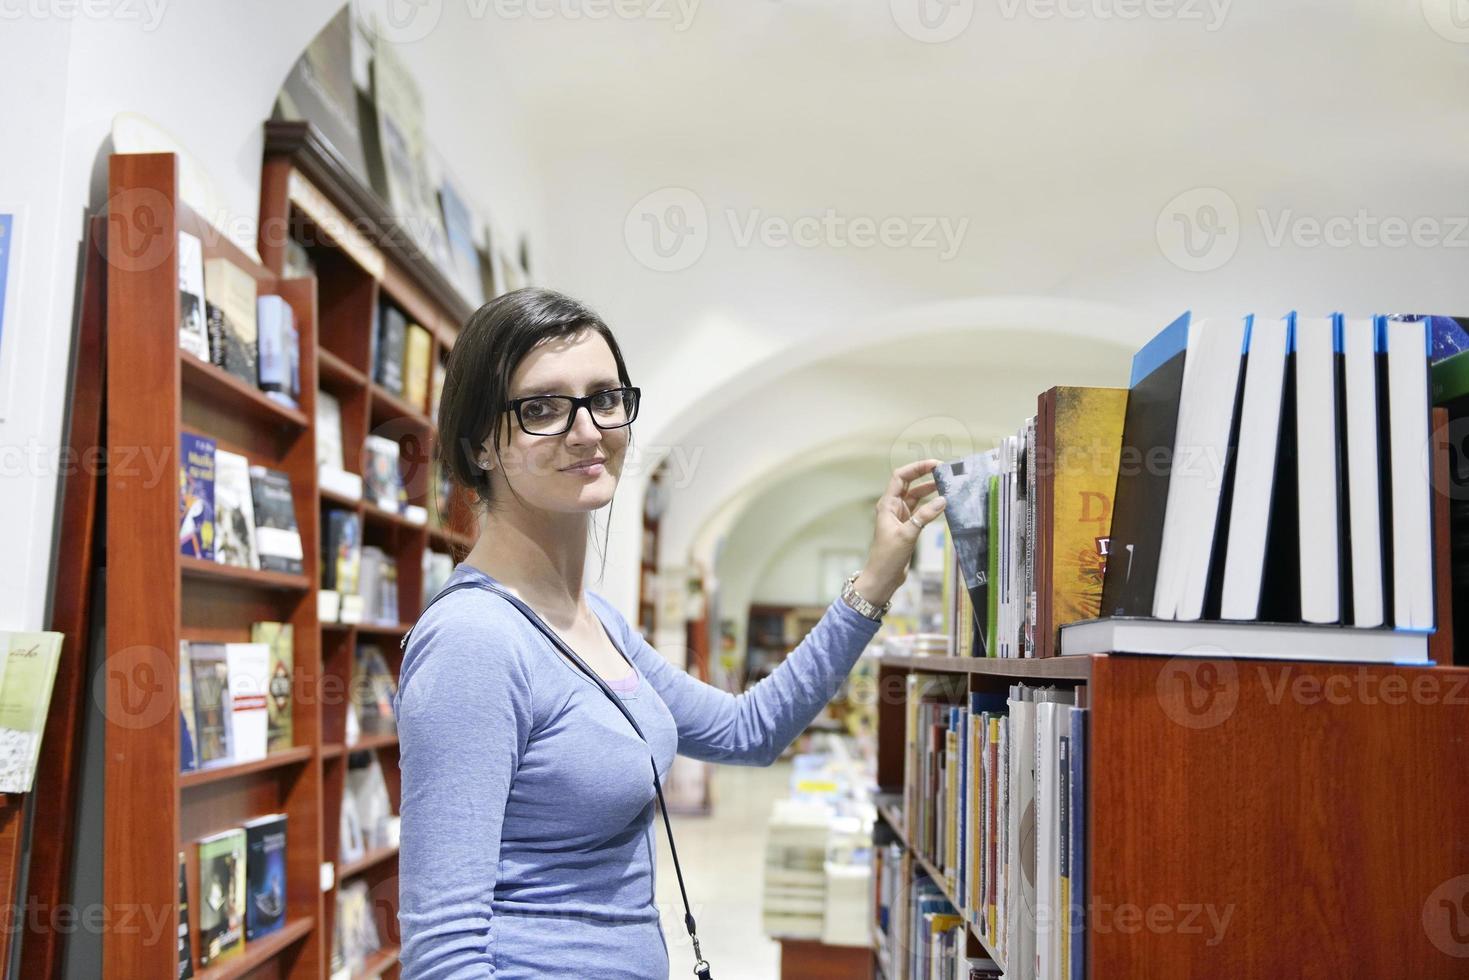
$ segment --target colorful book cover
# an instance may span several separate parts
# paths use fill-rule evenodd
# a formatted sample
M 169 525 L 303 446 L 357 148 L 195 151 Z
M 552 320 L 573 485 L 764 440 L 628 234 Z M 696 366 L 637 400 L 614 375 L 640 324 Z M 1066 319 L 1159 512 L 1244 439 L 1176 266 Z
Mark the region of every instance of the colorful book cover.
M 406 498 L 399 468 L 400 446 L 392 439 L 378 435 L 368 435 L 364 441 L 366 460 L 364 479 L 366 494 L 369 500 L 380 508 L 394 512 L 399 512 Z
M 178 664 L 178 686 L 180 729 L 180 772 L 191 772 L 199 766 L 190 647 L 189 641 L 181 641 Z
M 215 258 L 205 262 L 205 299 L 218 309 L 223 318 L 219 366 L 254 388 L 259 382 L 257 306 L 257 283 L 249 273 L 224 258 Z
M 1051 517 L 1051 628 L 1099 616 L 1128 393 L 1126 389 L 1090 387 L 1057 387 L 1054 412 L 1053 509 Z
M 178 854 L 178 883 L 177 964 L 177 980 L 187 980 L 194 976 L 191 943 L 189 905 L 185 854 L 181 850 Z
M 259 568 L 300 575 L 303 567 L 303 549 L 295 514 L 290 478 L 283 472 L 257 465 L 249 468 L 251 491 L 255 522 L 255 543 Z
M 268 750 L 268 705 L 270 648 L 262 643 L 230 643 L 225 645 L 228 683 L 230 742 L 234 762 L 239 763 L 264 758 Z
M 60 653 L 63 634 L 56 632 L 18 632 L 9 634 L 9 646 L 0 693 L 0 793 L 25 793 L 31 789 Z
M 207 966 L 233 958 L 243 952 L 245 936 L 246 882 L 246 835 L 244 829 L 236 828 L 198 840 L 200 890 L 199 900 L 200 963 Z
M 366 735 L 386 735 L 396 733 L 396 723 L 393 707 L 396 691 L 396 684 L 382 652 L 374 645 L 364 645 L 356 648 L 352 682 L 353 700 L 358 716 L 360 730 Z
M 205 362 L 211 361 L 205 307 L 202 244 L 199 238 L 187 232 L 180 231 L 177 252 L 178 263 L 180 316 L 179 325 L 179 345 L 182 350 Z
M 406 341 L 407 323 L 403 313 L 395 307 L 386 304 L 381 307 L 380 332 L 376 348 L 375 381 L 394 394 L 401 395 L 403 391 L 403 366 Z
M 184 431 L 180 437 L 180 505 L 179 544 L 182 555 L 213 561 L 215 555 L 215 478 L 216 444 L 213 439 Z
M 198 768 L 227 763 L 231 758 L 228 692 L 228 669 L 224 645 L 212 643 L 189 643 L 189 666 L 192 677 L 192 696 L 197 744 L 196 760 Z
M 260 568 L 255 533 L 255 516 L 248 462 L 245 457 L 220 449 L 215 450 L 215 560 L 231 566 L 255 569 Z
M 936 488 L 946 501 L 944 516 L 949 528 L 971 606 L 975 611 L 988 610 L 990 586 L 990 542 L 991 534 L 989 489 L 991 475 L 998 473 L 999 451 L 990 450 L 939 465 L 933 472 Z M 955 654 L 962 656 L 981 653 L 978 649 L 960 649 Z M 981 637 L 988 633 L 988 624 L 981 623 Z
M 355 513 L 341 510 L 330 510 L 327 520 L 327 553 L 323 562 L 323 587 L 345 594 L 354 594 L 358 592 L 361 561 L 361 539 L 359 519 Z
M 243 827 L 246 836 L 247 858 L 246 921 L 246 940 L 253 941 L 278 930 L 284 925 L 286 908 L 286 814 L 272 814 L 245 823 Z
M 274 752 L 293 747 L 292 717 L 293 637 L 293 625 L 276 622 L 255 622 L 251 628 L 251 642 L 267 644 L 270 649 L 267 704 L 268 726 L 268 752 Z
M 432 349 L 432 340 L 428 330 L 416 324 L 410 324 L 407 329 L 404 353 L 403 378 L 403 398 L 418 409 L 427 411 L 430 379 L 430 364 Z

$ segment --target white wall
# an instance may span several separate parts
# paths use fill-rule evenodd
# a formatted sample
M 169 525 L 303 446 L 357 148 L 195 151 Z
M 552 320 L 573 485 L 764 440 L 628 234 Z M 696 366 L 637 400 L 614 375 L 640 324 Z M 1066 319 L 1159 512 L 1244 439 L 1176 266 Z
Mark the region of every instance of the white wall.
M 21 364 L 10 415 L 0 425 L 4 481 L 0 481 L 0 514 L 10 559 L 0 571 L 0 629 L 37 629 L 46 624 L 57 486 L 55 458 L 63 437 L 78 251 L 85 213 L 104 205 L 111 120 L 121 111 L 142 114 L 172 136 L 199 163 L 229 214 L 240 221 L 229 229 L 250 244 L 258 206 L 264 126 L 281 83 L 299 54 L 341 5 L 335 0 L 264 4 L 205 0 L 177 3 L 78 5 L 70 18 L 52 12 L 61 5 L 8 7 L 0 24 L 0 91 L 6 92 L 7 153 L 0 155 L 0 188 L 25 204 L 22 276 L 22 310 L 5 324 L 0 379 L 11 364 Z M 457 97 L 464 65 L 475 63 L 461 51 L 448 74 L 426 46 L 404 52 L 412 67 L 425 74 L 428 139 L 444 149 L 458 172 L 472 174 L 471 197 L 494 194 L 497 216 L 513 235 L 539 239 L 540 184 L 511 108 L 466 122 Z M 480 67 L 473 71 L 478 83 L 493 91 L 496 75 Z M 453 31 L 437 32 L 431 41 L 448 44 Z M 86 9 L 104 10 L 109 16 L 87 16 Z

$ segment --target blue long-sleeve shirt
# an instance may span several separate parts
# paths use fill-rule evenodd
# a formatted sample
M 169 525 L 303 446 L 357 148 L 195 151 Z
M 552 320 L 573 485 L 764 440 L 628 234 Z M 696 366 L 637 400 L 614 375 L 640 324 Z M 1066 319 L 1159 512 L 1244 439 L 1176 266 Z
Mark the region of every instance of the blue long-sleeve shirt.
M 644 980 L 668 977 L 668 952 L 655 901 L 656 799 L 649 766 L 650 751 L 663 781 L 676 753 L 707 761 L 755 765 L 772 763 L 834 695 L 879 626 L 837 600 L 784 662 L 751 690 L 736 696 L 702 682 L 664 660 L 608 601 L 588 590 L 588 602 L 636 673 L 637 686 L 620 694 L 649 740 L 644 743 L 613 703 L 506 600 L 483 589 L 463 589 L 433 604 L 414 629 L 403 660 L 397 702 L 401 771 L 400 922 L 403 979 L 596 977 L 600 980 Z M 448 582 L 494 578 L 461 563 Z

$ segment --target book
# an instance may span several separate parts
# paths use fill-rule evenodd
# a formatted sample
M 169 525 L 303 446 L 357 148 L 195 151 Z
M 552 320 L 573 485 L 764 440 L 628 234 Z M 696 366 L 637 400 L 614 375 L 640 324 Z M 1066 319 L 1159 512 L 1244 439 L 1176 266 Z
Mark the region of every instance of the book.
M 409 324 L 406 330 L 402 376 L 403 381 L 402 392 L 404 399 L 417 409 L 426 411 L 428 407 L 430 376 L 430 363 L 432 355 L 432 338 L 428 331 L 418 324 Z
M 216 444 L 213 439 L 188 432 L 180 432 L 180 507 L 179 540 L 181 554 L 205 560 L 215 560 L 215 472 Z
M 1433 579 L 1433 543 L 1427 457 L 1429 452 L 1427 330 L 1423 320 L 1392 317 L 1379 320 L 1381 385 L 1386 388 L 1387 414 L 1387 496 L 1389 503 L 1392 621 L 1398 629 L 1431 630 L 1435 625 Z
M 406 496 L 399 467 L 400 446 L 394 439 L 371 433 L 364 441 L 364 487 L 368 500 L 380 508 L 396 513 L 400 512 Z
M 345 469 L 343 446 L 341 406 L 339 400 L 329 392 L 317 391 L 315 407 L 316 439 L 316 462 L 319 469 L 341 471 Z
M 180 644 L 177 683 L 180 725 L 180 772 L 185 773 L 195 770 L 199 765 L 199 746 L 193 692 L 193 680 L 189 640 L 182 640 Z
M 258 567 L 265 570 L 301 574 L 303 566 L 303 549 L 296 520 L 290 479 L 284 472 L 256 465 L 249 468 L 255 524 L 255 543 Z
M 205 300 L 217 309 L 221 318 L 217 350 L 210 352 L 217 357 L 215 363 L 252 387 L 259 385 L 258 357 L 257 282 L 248 272 L 226 259 L 216 258 L 205 261 Z
M 243 829 L 235 828 L 211 835 L 197 841 L 200 885 L 199 902 L 200 964 L 207 966 L 232 959 L 243 952 L 245 939 L 246 881 L 246 835 Z
M 430 176 L 427 143 L 424 135 L 422 97 L 418 84 L 392 44 L 378 35 L 373 50 L 371 81 L 381 168 L 378 188 L 424 254 L 442 269 L 449 265 L 448 247 L 439 208 L 434 192 L 435 182 Z
M 395 306 L 385 303 L 380 306 L 379 330 L 374 355 L 374 380 L 394 395 L 403 394 L 403 372 L 404 356 L 407 340 L 407 321 L 402 312 Z
M 472 213 L 452 180 L 445 177 L 440 182 L 438 196 L 451 263 L 450 270 L 451 278 L 470 306 L 477 308 L 485 303 L 485 298 L 474 231 L 475 221 Z
M 270 647 L 262 643 L 229 643 L 225 646 L 229 707 L 230 744 L 233 761 L 239 763 L 265 758 L 268 750 L 268 710 Z
M 178 854 L 178 905 L 176 934 L 177 938 L 177 966 L 176 977 L 180 980 L 187 980 L 194 976 L 190 924 L 190 908 L 185 854 L 182 850 Z
M 276 401 L 293 408 L 298 406 L 299 382 L 299 350 L 293 310 L 282 296 L 269 294 L 259 296 L 257 302 L 258 387 Z
M 1336 318 L 1340 339 L 1339 374 L 1340 414 L 1344 430 L 1339 438 L 1344 502 L 1342 556 L 1346 562 L 1342 615 L 1356 627 L 1378 627 L 1386 623 L 1386 577 L 1384 573 L 1384 531 L 1381 502 L 1380 413 L 1377 398 L 1377 330 L 1373 318 Z
M 367 735 L 387 735 L 397 733 L 394 706 L 396 683 L 381 651 L 375 645 L 359 645 L 355 651 L 352 680 L 353 706 L 358 718 L 360 731 Z
M 1298 580 L 1300 595 L 1300 618 L 1306 622 L 1327 624 L 1342 622 L 1342 582 L 1345 565 L 1342 555 L 1341 501 L 1343 482 L 1339 467 L 1337 361 L 1340 350 L 1339 318 L 1296 316 L 1294 323 L 1294 346 L 1289 356 L 1294 377 L 1294 419 Z
M 347 594 L 358 593 L 361 558 L 361 538 L 359 518 L 354 512 L 333 509 L 328 511 L 326 519 L 325 552 L 322 563 L 323 588 Z
M 1260 622 L 1178 622 L 1142 617 L 1110 617 L 1066 625 L 1061 632 L 1061 654 L 1072 655 L 1113 652 L 1167 656 L 1234 657 L 1369 663 L 1428 664 L 1428 633 L 1390 628 L 1369 629 L 1338 625 Z
M 987 651 L 990 528 L 989 488 L 992 476 L 1000 471 L 998 450 L 990 450 L 938 465 L 933 472 L 936 488 L 946 501 L 944 516 L 949 528 L 957 561 L 974 614 L 984 616 L 974 630 L 974 648 L 955 650 L 958 656 L 985 655 Z
M 335 150 L 350 171 L 366 186 L 370 180 L 359 122 L 359 104 L 352 73 L 352 10 L 345 4 L 313 39 L 293 66 L 278 95 L 274 114 L 281 119 L 309 121 Z
M 1066 386 L 1049 389 L 1038 400 L 1036 435 L 1035 564 L 1035 608 L 1034 657 L 1054 656 L 1058 629 L 1064 624 L 1099 616 L 1108 555 L 1127 398 L 1126 389 Z
M 1276 477 L 1287 382 L 1286 367 L 1290 336 L 1290 318 L 1251 317 L 1235 457 L 1237 462 L 1227 515 L 1226 543 L 1219 613 L 1224 620 L 1254 620 L 1260 615 L 1268 536 L 1273 504 L 1280 490 Z
M 0 793 L 25 793 L 31 791 L 64 635 L 57 632 L 14 632 L 7 634 L 8 648 L 0 690 Z
M 229 675 L 224 644 L 191 642 L 188 648 L 188 657 L 192 680 L 192 701 L 194 710 L 197 747 L 197 768 L 226 764 L 232 759 L 230 718 Z
M 180 306 L 179 333 L 179 345 L 182 350 L 205 362 L 211 361 L 205 305 L 202 243 L 198 237 L 180 230 L 178 241 L 179 302 Z
M 246 840 L 246 914 L 245 935 L 248 942 L 277 931 L 284 925 L 286 909 L 286 814 L 277 813 L 247 821 L 242 827 Z
M 255 535 L 255 518 L 249 464 L 245 457 L 220 449 L 215 450 L 215 560 L 221 563 L 238 567 L 256 569 L 260 568 Z
M 254 622 L 251 627 L 251 642 L 269 646 L 267 716 L 267 753 L 291 748 L 293 744 L 293 725 L 292 720 L 294 656 L 293 651 L 294 628 L 290 623 L 268 622 Z

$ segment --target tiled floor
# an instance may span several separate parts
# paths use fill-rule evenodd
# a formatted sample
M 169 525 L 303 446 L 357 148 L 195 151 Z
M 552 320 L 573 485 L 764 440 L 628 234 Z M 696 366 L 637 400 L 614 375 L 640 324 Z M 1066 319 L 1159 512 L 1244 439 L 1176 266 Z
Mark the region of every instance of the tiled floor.
M 767 767 L 713 766 L 714 813 L 709 817 L 674 817 L 673 824 L 690 904 L 698 925 L 701 947 L 716 980 L 776 980 L 779 976 L 779 945 L 764 935 L 761 926 L 761 899 L 766 823 L 773 802 L 786 795 L 790 771 L 789 762 Z M 657 890 L 669 952 L 671 977 L 691 978 L 693 958 L 689 939 L 683 925 L 683 909 L 665 832 L 659 816 Z

